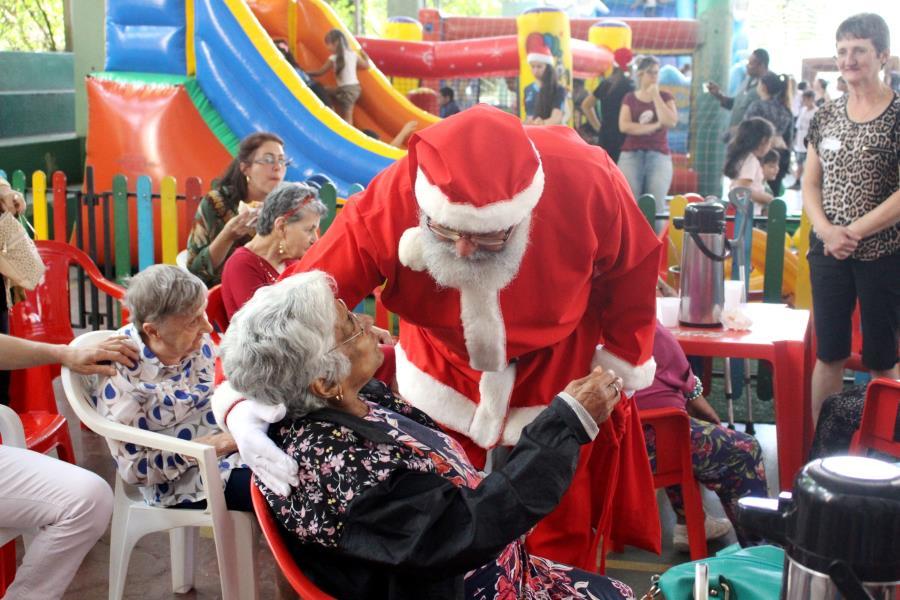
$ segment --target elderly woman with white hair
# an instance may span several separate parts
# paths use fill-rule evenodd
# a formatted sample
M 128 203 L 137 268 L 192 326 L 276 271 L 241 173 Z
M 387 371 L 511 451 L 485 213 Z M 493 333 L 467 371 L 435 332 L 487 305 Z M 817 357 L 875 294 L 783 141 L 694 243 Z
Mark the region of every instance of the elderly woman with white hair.
M 241 460 L 231 435 L 218 430 L 210 404 L 214 377 L 214 347 L 209 335 L 212 328 L 205 315 L 207 288 L 198 277 L 174 265 L 153 265 L 131 278 L 124 300 L 132 321 L 118 331 L 137 347 L 139 358 L 133 366 L 114 364 L 116 374 L 96 379 L 91 398 L 99 412 L 111 421 L 215 446 L 228 507 L 233 510 L 252 510 L 249 494 L 249 471 Z M 108 444 L 120 475 L 125 482 L 139 486 L 146 502 L 150 505 L 181 508 L 205 506 L 205 498 L 200 486 L 200 472 L 192 461 L 177 454 L 109 439 Z
M 339 598 L 585 598 L 620 599 L 634 597 L 623 583 L 529 555 L 521 537 L 556 506 L 574 474 L 580 446 L 591 441 L 618 401 L 622 379 L 599 369 L 569 384 L 523 432 L 506 465 L 487 476 L 475 469 L 458 443 L 421 412 L 395 397 L 387 387 L 371 378 L 383 359 L 369 317 L 354 315 L 334 293 L 334 282 L 323 272 L 310 271 L 261 289 L 235 316 L 220 348 L 227 382 L 216 391 L 216 410 L 226 412 L 246 401 L 287 409 L 287 417 L 271 426 L 269 435 L 299 467 L 296 489 L 283 496 L 256 479 L 300 567 L 323 590 Z
M 283 271 L 303 256 L 316 240 L 320 220 L 327 212 L 325 205 L 318 199 L 316 191 L 310 186 L 300 183 L 281 183 L 267 195 L 258 215 L 256 226 L 257 235 L 242 247 L 236 249 L 224 265 L 222 276 L 222 297 L 229 320 L 253 294 L 259 288 L 274 283 Z

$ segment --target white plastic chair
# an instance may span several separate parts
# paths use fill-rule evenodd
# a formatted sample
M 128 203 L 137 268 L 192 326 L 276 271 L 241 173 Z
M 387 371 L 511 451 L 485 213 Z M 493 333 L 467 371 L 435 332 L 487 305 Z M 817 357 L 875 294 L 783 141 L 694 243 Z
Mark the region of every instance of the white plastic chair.
M 109 599 L 117 600 L 122 598 L 130 556 L 134 546 L 146 534 L 169 530 L 172 570 L 172 585 L 174 593 L 185 593 L 193 587 L 194 569 L 193 561 L 198 527 L 212 527 L 218 561 L 223 599 L 256 599 L 258 595 L 254 560 L 258 543 L 259 530 L 253 513 L 227 510 L 215 450 L 212 446 L 140 429 L 109 421 L 96 412 L 90 400 L 90 389 L 86 378 L 63 367 L 61 374 L 64 391 L 71 406 L 83 423 L 93 431 L 107 438 L 180 454 L 195 459 L 201 472 L 207 501 L 207 509 L 174 509 L 155 507 L 146 504 L 138 489 L 126 483 L 116 474 L 114 513 L 112 517 L 109 578 Z M 69 345 L 76 346 L 99 343 L 116 332 L 110 331 L 95 331 L 76 337 Z

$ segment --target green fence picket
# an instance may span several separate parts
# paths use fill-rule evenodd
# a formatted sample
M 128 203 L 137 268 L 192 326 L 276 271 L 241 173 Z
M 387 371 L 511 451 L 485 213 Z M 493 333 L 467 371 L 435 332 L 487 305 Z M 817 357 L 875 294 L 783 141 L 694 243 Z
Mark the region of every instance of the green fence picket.
M 361 193 L 365 189 L 363 185 L 358 183 L 353 183 L 348 189 L 347 198 L 357 193 Z
M 327 208 L 327 212 L 320 221 L 320 231 L 323 235 L 328 229 L 332 223 L 335 217 L 337 208 L 337 192 L 334 186 L 329 183 L 324 183 L 319 191 L 319 198 Z
M 653 194 L 643 194 L 638 200 L 638 206 L 651 226 L 655 229 L 656 211 L 656 203 Z
M 127 188 L 127 180 L 126 176 L 119 174 L 113 177 L 113 213 L 115 248 L 115 275 L 117 280 L 121 285 L 131 274 L 129 207 Z
M 782 287 L 784 275 L 784 260 L 786 229 L 786 203 L 780 199 L 775 199 L 767 207 L 767 218 L 765 264 L 763 296 L 766 303 L 782 303 Z

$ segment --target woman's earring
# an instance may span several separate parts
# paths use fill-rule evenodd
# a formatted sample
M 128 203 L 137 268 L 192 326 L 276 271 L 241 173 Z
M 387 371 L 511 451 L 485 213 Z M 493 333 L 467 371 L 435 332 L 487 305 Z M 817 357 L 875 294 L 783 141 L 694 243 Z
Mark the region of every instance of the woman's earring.
M 337 400 L 339 403 L 343 403 L 344 399 L 342 391 L 342 386 L 339 385 L 338 391 L 336 395 L 333 398 Z
M 280 241 L 278 247 L 278 251 L 279 255 L 284 255 L 286 251 L 285 249 L 284 240 Z
M 246 183 L 249 189 L 250 184 L 250 180 L 249 176 L 245 176 Z

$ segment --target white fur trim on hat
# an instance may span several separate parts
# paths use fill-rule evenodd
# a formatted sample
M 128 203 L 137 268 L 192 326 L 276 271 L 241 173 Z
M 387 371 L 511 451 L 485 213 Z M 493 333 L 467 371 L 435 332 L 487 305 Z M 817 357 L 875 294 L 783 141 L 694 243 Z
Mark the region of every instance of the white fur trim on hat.
M 526 61 L 529 63 L 541 63 L 546 65 L 553 66 L 554 63 L 552 55 L 547 53 L 532 52 L 527 54 Z
M 623 389 L 635 391 L 645 388 L 651 385 L 654 379 L 656 368 L 655 360 L 651 358 L 641 365 L 635 365 L 611 353 L 602 346 L 597 346 L 592 362 L 592 368 L 599 366 L 611 370 L 623 380 Z
M 423 271 L 427 268 L 423 258 L 423 251 L 421 237 L 423 234 L 421 227 L 414 227 L 406 230 L 402 235 L 398 244 L 398 258 L 403 265 L 415 271 Z
M 434 221 L 445 227 L 461 231 L 476 233 L 484 233 L 504 230 L 519 223 L 531 213 L 542 195 L 545 181 L 541 162 L 538 156 L 538 164 L 531 182 L 527 187 L 509 199 L 495 201 L 481 209 L 468 204 L 452 202 L 438 186 L 432 184 L 422 170 L 418 168 L 415 184 L 415 194 L 417 202 L 424 213 Z

